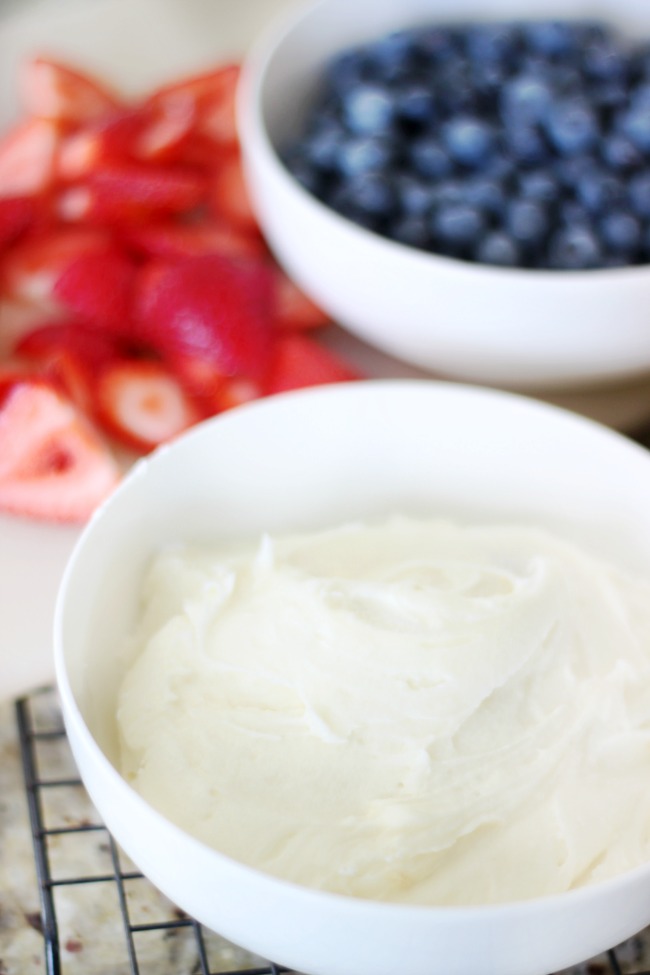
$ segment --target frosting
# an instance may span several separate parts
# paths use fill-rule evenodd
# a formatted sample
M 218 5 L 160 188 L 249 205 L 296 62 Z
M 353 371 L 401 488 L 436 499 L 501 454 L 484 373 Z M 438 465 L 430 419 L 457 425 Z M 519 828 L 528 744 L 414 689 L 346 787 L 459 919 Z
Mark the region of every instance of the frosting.
M 123 774 L 150 803 L 184 829 L 231 857 L 300 884 L 362 897 L 412 903 L 461 904 L 500 902 L 559 892 L 621 872 L 650 859 L 650 581 L 631 576 L 543 530 L 510 526 L 470 527 L 396 517 L 380 524 L 348 524 L 334 530 L 207 550 L 182 546 L 158 554 L 144 582 L 142 615 L 131 642 L 117 709 Z

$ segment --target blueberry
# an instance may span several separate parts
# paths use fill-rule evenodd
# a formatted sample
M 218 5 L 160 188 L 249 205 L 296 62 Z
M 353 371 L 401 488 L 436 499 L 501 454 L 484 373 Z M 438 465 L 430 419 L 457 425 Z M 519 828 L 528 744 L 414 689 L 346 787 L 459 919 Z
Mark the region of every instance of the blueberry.
M 577 185 L 597 169 L 597 163 L 594 157 L 590 155 L 579 155 L 566 158 L 557 159 L 553 168 L 555 174 L 563 186 L 574 192 Z
M 650 101 L 639 100 L 634 102 L 627 110 L 620 114 L 618 121 L 620 132 L 638 149 L 643 153 L 650 153 Z
M 618 132 L 608 132 L 601 141 L 600 150 L 604 162 L 611 169 L 617 171 L 627 171 L 637 168 L 643 161 L 642 153 L 626 136 Z
M 636 217 L 626 210 L 614 210 L 604 215 L 600 223 L 600 230 L 602 238 L 606 246 L 616 252 L 630 256 L 635 255 L 641 243 L 642 235 L 642 228 L 641 223 Z
M 450 179 L 439 182 L 432 189 L 432 204 L 437 207 L 458 204 L 464 202 L 465 198 L 465 188 L 463 182 L 459 180 Z
M 412 64 L 415 54 L 415 48 L 414 39 L 410 31 L 396 31 L 386 35 L 369 46 L 367 52 L 370 59 L 384 81 L 393 81 L 405 76 L 412 68 Z
M 431 125 L 436 120 L 436 104 L 435 95 L 431 87 L 421 82 L 413 82 L 396 89 L 395 97 L 396 114 L 403 120 L 423 126 Z
M 564 227 L 556 231 L 549 242 L 549 260 L 551 267 L 561 270 L 576 270 L 594 268 L 600 265 L 603 258 L 602 249 L 598 238 L 589 226 L 579 224 L 572 226 Z
M 550 203 L 555 201 L 561 196 L 561 188 L 558 180 L 552 171 L 544 169 L 536 169 L 520 173 L 518 183 L 519 193 L 521 198 L 543 203 Z
M 303 148 L 305 155 L 314 166 L 319 170 L 332 172 L 338 168 L 341 151 L 345 148 L 344 134 L 338 126 L 328 125 L 317 130 L 304 141 Z
M 527 166 L 537 166 L 546 162 L 549 157 L 549 148 L 542 134 L 536 126 L 526 125 L 512 125 L 504 133 L 505 146 L 515 162 Z
M 495 179 L 484 176 L 476 176 L 464 182 L 464 198 L 466 203 L 477 208 L 487 214 L 498 217 L 504 212 L 506 204 L 506 192 L 502 183 Z
M 477 117 L 466 115 L 462 115 L 450 120 L 444 126 L 442 132 L 443 141 L 453 159 L 462 164 L 472 167 L 476 167 L 482 164 L 492 151 L 495 141 L 494 131 L 490 125 Z
M 369 58 L 363 49 L 349 49 L 334 57 L 326 69 L 324 77 L 324 86 L 325 92 L 330 92 L 339 96 L 343 95 L 368 79 L 370 72 Z
M 434 26 L 420 29 L 415 38 L 414 45 L 417 52 L 428 64 L 439 65 L 456 57 L 459 50 L 459 38 L 458 33 L 455 29 L 442 26 Z
M 365 173 L 386 171 L 390 166 L 395 155 L 393 142 L 385 137 L 362 137 L 350 138 L 339 148 L 336 163 L 341 172 L 346 176 L 356 176 Z
M 628 102 L 629 98 L 628 88 L 624 82 L 617 80 L 603 82 L 595 85 L 590 88 L 589 97 L 592 104 L 598 112 L 604 112 L 613 113 L 625 108 Z
M 584 205 L 585 209 L 591 213 L 601 213 L 613 206 L 619 205 L 623 201 L 625 194 L 625 188 L 619 179 L 614 175 L 600 169 L 595 168 L 576 183 L 575 191 L 578 201 Z
M 428 219 L 423 216 L 417 216 L 413 215 L 404 217 L 395 223 L 391 229 L 390 236 L 396 241 L 421 249 L 427 248 L 431 243 L 430 224 Z
M 491 102 L 498 94 L 507 80 L 508 75 L 506 66 L 498 62 L 488 61 L 476 61 L 472 63 L 471 74 L 472 84 L 480 100 Z
M 530 247 L 537 247 L 541 244 L 549 229 L 549 220 L 546 207 L 539 203 L 528 200 L 520 200 L 514 199 L 509 205 L 507 210 L 505 226 L 510 235 L 517 243 Z
M 633 212 L 642 219 L 646 219 L 650 217 L 650 171 L 645 171 L 634 175 L 629 181 L 628 188 L 629 199 Z
M 462 113 L 472 112 L 476 108 L 477 95 L 472 79 L 472 67 L 463 57 L 455 57 L 444 62 L 436 72 L 434 78 L 434 82 L 438 98 L 438 104 L 442 114 L 448 117 L 455 117 Z
M 557 102 L 550 107 L 546 121 L 546 130 L 553 145 L 560 154 L 569 156 L 590 151 L 596 144 L 599 137 L 599 125 L 597 117 L 593 109 L 586 101 L 579 99 L 569 99 L 565 101 Z
M 485 221 L 479 210 L 462 203 L 456 203 L 440 207 L 434 214 L 431 225 L 436 241 L 446 248 L 458 249 L 474 243 L 482 234 L 485 228 Z
M 395 181 L 399 209 L 406 216 L 419 216 L 427 212 L 431 209 L 434 200 L 435 190 L 428 182 L 408 174 L 400 174 Z
M 542 79 L 530 74 L 521 74 L 512 78 L 505 83 L 501 92 L 500 107 L 504 119 L 514 124 L 521 122 L 526 123 L 533 123 L 541 121 L 545 118 L 552 100 L 552 93 L 547 83 Z
M 621 50 L 612 38 L 600 38 L 585 46 L 582 59 L 583 70 L 588 77 L 608 81 L 625 79 L 627 72 L 627 62 Z
M 494 231 L 487 234 L 480 242 L 475 252 L 475 259 L 482 263 L 504 266 L 516 266 L 520 263 L 521 257 L 517 244 L 510 236 L 502 231 Z
M 424 136 L 412 142 L 410 153 L 410 162 L 414 170 L 421 176 L 437 180 L 451 175 L 454 165 L 446 148 L 442 146 L 438 139 L 432 136 Z
M 576 44 L 576 34 L 572 24 L 568 21 L 550 20 L 541 20 L 523 24 L 523 36 L 530 50 L 548 57 L 559 55 L 575 50 Z
M 471 25 L 466 29 L 465 48 L 470 59 L 481 64 L 490 63 L 494 64 L 505 65 L 514 59 L 521 44 L 521 33 L 514 24 L 497 22 L 493 23 Z
M 393 129 L 394 117 L 394 106 L 390 93 L 382 86 L 371 83 L 363 83 L 347 93 L 343 101 L 343 110 L 345 121 L 353 133 L 361 135 L 374 135 L 385 134 Z
M 354 203 L 354 207 L 363 212 L 379 218 L 387 218 L 395 211 L 397 203 L 396 193 L 391 181 L 382 174 L 370 173 L 361 176 L 348 184 Z

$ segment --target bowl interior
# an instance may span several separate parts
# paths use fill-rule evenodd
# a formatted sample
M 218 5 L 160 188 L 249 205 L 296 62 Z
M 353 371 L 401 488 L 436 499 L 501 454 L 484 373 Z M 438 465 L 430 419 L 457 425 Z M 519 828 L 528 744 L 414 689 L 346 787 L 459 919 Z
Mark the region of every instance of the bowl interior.
M 120 648 L 138 613 L 137 595 L 144 566 L 158 546 L 181 541 L 209 541 L 325 526 L 397 512 L 458 518 L 466 522 L 518 522 L 547 526 L 603 554 L 650 574 L 650 460 L 643 450 L 592 422 L 514 395 L 436 382 L 391 381 L 345 385 L 291 394 L 253 404 L 205 424 L 139 465 L 86 529 L 67 568 L 59 597 L 57 620 L 57 665 L 59 675 L 103 751 L 115 762 L 115 697 L 125 658 Z

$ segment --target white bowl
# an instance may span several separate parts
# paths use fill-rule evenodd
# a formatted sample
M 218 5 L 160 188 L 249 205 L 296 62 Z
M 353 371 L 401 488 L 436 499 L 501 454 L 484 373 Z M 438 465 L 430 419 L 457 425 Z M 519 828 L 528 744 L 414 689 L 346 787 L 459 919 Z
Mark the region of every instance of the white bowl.
M 650 34 L 650 7 L 645 0 L 356 0 L 320 0 L 267 31 L 251 53 L 240 92 L 239 115 L 248 179 L 261 223 L 278 258 L 301 285 L 343 326 L 385 351 L 420 367 L 475 381 L 524 387 L 584 384 L 639 374 L 650 370 L 650 335 L 647 312 L 650 295 L 650 267 L 565 272 L 509 269 L 477 265 L 419 251 L 381 237 L 338 215 L 305 191 L 279 161 L 278 150 L 295 136 L 323 65 L 334 52 L 393 29 L 421 23 L 447 20 L 552 17 L 596 17 L 607 19 L 636 37 Z
M 122 674 L 118 648 L 135 621 L 142 570 L 153 552 L 166 542 L 220 539 L 318 527 L 393 512 L 446 515 L 468 522 L 525 522 L 547 527 L 633 569 L 650 574 L 650 454 L 617 434 L 564 411 L 510 394 L 430 381 L 384 381 L 325 387 L 256 402 L 206 423 L 138 465 L 85 530 L 68 565 L 58 598 L 55 628 L 56 667 L 64 717 L 72 749 L 90 796 L 118 841 L 147 876 L 179 906 L 227 938 L 267 958 L 312 975 L 544 975 L 592 956 L 650 924 L 650 864 L 611 880 L 556 896 L 497 906 L 458 908 L 415 907 L 367 901 L 308 889 L 268 876 L 210 849 L 172 825 L 132 790 L 116 769 L 116 692 Z

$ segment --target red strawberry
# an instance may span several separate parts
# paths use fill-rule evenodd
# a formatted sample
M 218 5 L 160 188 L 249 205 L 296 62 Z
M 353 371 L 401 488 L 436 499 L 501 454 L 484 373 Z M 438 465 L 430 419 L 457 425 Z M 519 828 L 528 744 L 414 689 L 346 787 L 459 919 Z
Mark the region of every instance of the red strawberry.
M 327 315 L 302 292 L 298 287 L 279 267 L 275 267 L 273 273 L 273 292 L 274 324 L 281 329 L 292 330 L 311 330 L 325 325 L 330 320 Z
M 3 297 L 0 301 L 0 356 L 5 356 L 12 353 L 16 344 L 25 334 L 42 325 L 47 317 L 41 308 L 29 302 L 8 297 Z
M 59 214 L 63 220 L 116 223 L 147 219 L 153 214 L 184 212 L 192 209 L 200 203 L 205 193 L 204 179 L 195 171 L 189 168 L 153 166 L 139 163 L 109 162 L 93 170 L 86 183 L 65 191 L 60 198 Z
M 50 187 L 54 176 L 56 155 L 60 139 L 60 132 L 57 124 L 50 121 L 38 119 L 30 119 L 9 131 L 0 141 L 0 198 L 23 196 L 30 196 L 42 193 Z
M 265 391 L 270 394 L 316 385 L 355 380 L 362 378 L 360 374 L 331 351 L 304 335 L 288 333 L 279 337 L 276 343 L 269 379 Z
M 3 267 L 4 291 L 8 297 L 25 301 L 35 305 L 48 315 L 61 313 L 61 306 L 54 296 L 56 284 L 67 269 L 79 258 L 91 253 L 104 253 L 111 248 L 110 238 L 102 231 L 97 229 L 66 229 L 31 238 L 19 243 L 6 256 Z
M 167 97 L 152 100 L 141 109 L 142 122 L 141 129 L 132 146 L 132 153 L 137 158 L 150 161 L 159 161 L 176 154 L 183 146 L 193 132 L 196 121 L 196 104 L 194 98 L 186 92 L 171 92 Z
M 141 110 L 121 110 L 104 117 L 77 130 L 63 139 L 59 148 L 57 160 L 57 177 L 64 181 L 74 181 L 84 179 L 98 167 L 116 160 L 125 160 L 130 157 L 134 143 L 142 133 L 145 121 Z
M 123 360 L 108 365 L 99 375 L 96 388 L 97 417 L 107 431 L 127 446 L 139 451 L 148 451 L 180 434 L 200 418 L 198 411 L 173 375 L 159 362 L 140 360 Z
M 12 243 L 36 220 L 36 205 L 34 199 L 30 197 L 10 197 L 0 198 L 0 248 Z
M 98 372 L 118 356 L 116 344 L 102 332 L 84 327 L 75 322 L 63 322 L 44 325 L 25 334 L 17 344 L 14 350 L 18 355 L 35 363 L 64 390 L 71 400 L 88 414 L 94 411 L 94 386 Z
M 164 263 L 150 263 L 142 273 L 136 291 L 135 308 L 136 336 L 149 344 L 172 363 L 178 356 L 203 361 L 222 376 L 237 376 L 258 380 L 265 376 L 271 351 L 270 282 L 268 267 L 260 262 L 231 260 L 220 255 L 211 255 Z
M 135 272 L 135 264 L 116 247 L 108 248 L 102 251 L 91 251 L 78 255 L 64 269 L 54 284 L 53 295 L 55 301 L 87 323 L 108 328 L 117 334 L 128 335 L 131 293 Z
M 239 154 L 233 152 L 223 159 L 215 173 L 210 191 L 209 206 L 213 215 L 249 232 L 259 231 L 259 225 L 249 195 Z
M 51 385 L 39 378 L 15 377 L 0 382 L 0 510 L 34 518 L 71 522 L 84 522 L 100 502 L 107 497 L 119 480 L 119 469 L 107 448 L 72 405 Z
M 88 76 L 60 63 L 42 57 L 38 57 L 24 64 L 20 79 L 22 100 L 27 113 L 37 118 L 55 120 L 73 123 L 83 123 L 101 116 L 115 109 L 119 103 L 117 97 L 103 85 Z
M 263 258 L 267 251 L 261 237 L 243 232 L 230 226 L 210 221 L 187 223 L 166 220 L 146 223 L 125 227 L 121 236 L 125 243 L 137 253 L 150 257 L 169 258 L 173 259 L 211 254 L 218 254 L 235 258 Z
M 192 99 L 196 117 L 196 131 L 221 145 L 232 146 L 237 143 L 237 131 L 235 113 L 235 94 L 241 68 L 236 64 L 226 64 L 212 71 L 186 78 L 158 90 L 149 98 L 149 104 L 159 106 L 181 95 Z

